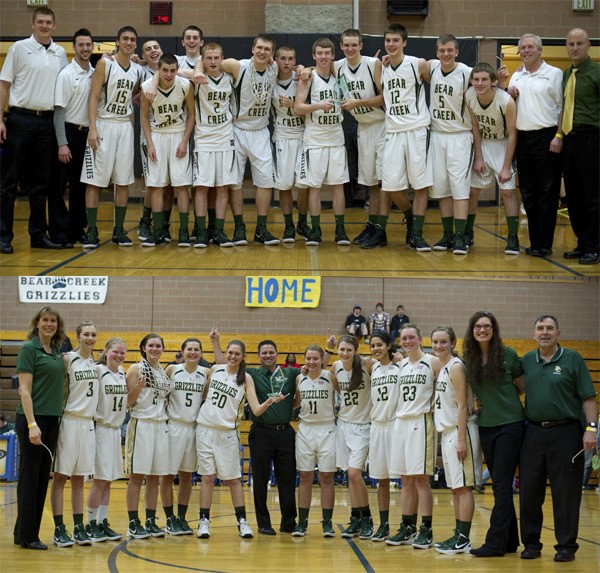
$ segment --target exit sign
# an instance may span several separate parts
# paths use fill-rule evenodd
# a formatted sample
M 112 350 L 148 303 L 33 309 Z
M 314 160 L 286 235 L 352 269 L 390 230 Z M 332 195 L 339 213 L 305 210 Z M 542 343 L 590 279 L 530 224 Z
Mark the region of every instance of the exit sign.
M 572 11 L 594 11 L 594 0 L 572 0 Z
M 150 25 L 172 25 L 172 10 L 173 2 L 150 2 Z
M 27 0 L 27 6 L 33 7 L 44 6 L 48 6 L 48 0 Z

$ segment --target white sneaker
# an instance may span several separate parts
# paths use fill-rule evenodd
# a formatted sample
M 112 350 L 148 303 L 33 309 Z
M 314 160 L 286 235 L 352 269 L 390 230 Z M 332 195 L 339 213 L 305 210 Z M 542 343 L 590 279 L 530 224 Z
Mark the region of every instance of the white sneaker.
M 238 528 L 240 537 L 245 538 L 252 538 L 253 536 L 253 532 L 246 519 L 245 518 L 241 518 L 238 522 Z
M 198 538 L 209 538 L 211 534 L 210 531 L 211 527 L 209 519 L 204 518 L 200 518 L 197 535 Z

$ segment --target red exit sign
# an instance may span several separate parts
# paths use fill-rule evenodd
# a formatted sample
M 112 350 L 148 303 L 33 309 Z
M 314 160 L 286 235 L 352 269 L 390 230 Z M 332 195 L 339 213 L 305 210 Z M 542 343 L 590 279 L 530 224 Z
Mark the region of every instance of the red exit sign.
M 172 10 L 173 2 L 150 2 L 150 25 L 172 25 Z

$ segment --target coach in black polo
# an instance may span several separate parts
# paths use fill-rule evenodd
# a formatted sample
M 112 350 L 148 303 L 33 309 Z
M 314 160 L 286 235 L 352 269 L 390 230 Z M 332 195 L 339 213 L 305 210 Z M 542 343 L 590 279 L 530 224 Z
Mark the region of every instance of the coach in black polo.
M 572 561 L 578 548 L 577 540 L 584 462 L 583 449 L 595 449 L 597 437 L 597 411 L 595 392 L 589 371 L 582 357 L 575 351 L 561 347 L 558 341 L 560 334 L 558 320 L 549 314 L 535 320 L 534 337 L 539 349 L 528 353 L 521 359 L 525 381 L 525 409 L 528 422 L 521 450 L 520 469 L 520 503 L 521 537 L 525 548 L 521 555 L 521 559 L 534 559 L 541 556 L 542 544 L 540 540 L 543 518 L 542 508 L 548 479 L 550 483 L 554 515 L 554 528 L 557 541 L 554 561 L 563 562 Z
M 254 503 L 259 533 L 266 535 L 275 535 L 267 505 L 267 489 L 272 461 L 278 489 L 281 514 L 280 532 L 291 533 L 296 524 L 296 506 L 295 493 L 296 471 L 295 448 L 295 432 L 290 423 L 292 419 L 296 378 L 301 372 L 300 368 L 281 368 L 278 364 L 278 353 L 276 343 L 270 340 L 263 340 L 258 345 L 258 356 L 261 364 L 260 368 L 250 368 L 246 370 L 253 380 L 254 388 L 247 385 L 246 393 L 255 392 L 259 403 L 265 402 L 271 394 L 281 393 L 286 398 L 273 404 L 260 416 L 250 415 L 253 422 L 249 435 L 249 443 L 251 456 Z

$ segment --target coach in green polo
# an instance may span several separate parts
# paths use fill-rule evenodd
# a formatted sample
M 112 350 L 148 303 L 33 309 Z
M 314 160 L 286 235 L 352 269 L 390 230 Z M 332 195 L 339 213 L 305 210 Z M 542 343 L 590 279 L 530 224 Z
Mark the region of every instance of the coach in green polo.
M 525 548 L 521 555 L 521 559 L 534 559 L 541 556 L 542 544 L 540 540 L 543 518 L 542 508 L 546 487 L 546 479 L 550 480 L 554 517 L 554 528 L 557 541 L 554 561 L 563 562 L 572 561 L 578 548 L 577 540 L 584 462 L 583 449 L 595 449 L 597 437 L 597 411 L 595 392 L 589 371 L 582 357 L 575 351 L 560 346 L 558 320 L 550 315 L 543 315 L 535 321 L 533 336 L 539 349 L 528 353 L 522 359 L 526 391 L 525 409 L 528 422 L 521 451 L 520 468 L 520 503 L 521 537 Z

